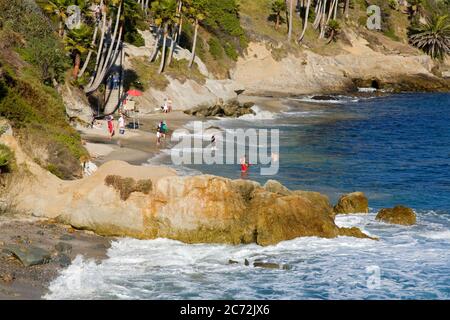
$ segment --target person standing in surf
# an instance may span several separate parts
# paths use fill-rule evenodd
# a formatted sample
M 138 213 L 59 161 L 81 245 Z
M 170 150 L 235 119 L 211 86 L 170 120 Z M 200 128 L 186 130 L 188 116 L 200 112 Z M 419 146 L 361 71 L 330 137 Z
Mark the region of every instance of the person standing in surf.
M 107 123 L 108 129 L 110 140 L 111 140 L 115 133 L 114 126 L 114 119 L 112 115 L 111 115 L 107 117 Z

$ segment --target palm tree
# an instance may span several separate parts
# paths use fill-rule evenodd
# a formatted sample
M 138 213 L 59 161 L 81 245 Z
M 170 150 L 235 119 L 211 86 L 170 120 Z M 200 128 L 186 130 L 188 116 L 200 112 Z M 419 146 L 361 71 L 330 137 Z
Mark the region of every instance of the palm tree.
M 274 2 L 272 2 L 271 7 L 272 12 L 275 17 L 276 22 L 275 23 L 275 30 L 278 30 L 280 23 L 281 22 L 282 14 L 286 12 L 287 8 L 285 0 L 274 0 Z
M 69 6 L 73 4 L 71 0 L 51 0 L 53 1 L 48 0 L 48 3 L 44 5 L 44 11 L 56 17 L 57 17 L 59 25 L 59 30 L 58 32 L 60 37 L 64 37 L 64 23 L 67 18 L 67 9 Z
M 205 0 L 188 0 L 186 2 L 185 11 L 186 15 L 189 19 L 194 25 L 194 35 L 191 53 L 191 58 L 189 64 L 189 68 L 192 67 L 195 59 L 195 55 L 198 33 L 199 25 L 201 21 L 205 18 Z
M 176 0 L 158 0 L 152 3 L 152 10 L 154 14 L 155 19 L 155 23 L 158 27 L 163 29 L 163 42 L 161 58 L 160 67 L 157 73 L 162 73 L 164 69 L 166 56 L 167 36 L 168 38 L 169 29 L 171 25 L 175 20 L 176 12 L 177 5 Z
M 70 52 L 74 59 L 74 65 L 72 75 L 74 79 L 77 78 L 80 67 L 82 54 L 88 51 L 91 45 L 92 29 L 88 26 L 86 24 L 82 24 L 79 28 L 70 30 L 66 35 L 64 39 L 65 47 L 66 51 Z
M 435 59 L 443 59 L 445 56 L 450 54 L 450 24 L 448 20 L 448 15 L 435 15 L 430 18 L 427 18 L 427 22 L 425 24 L 421 23 L 416 27 L 411 27 L 409 34 L 409 40 L 412 45 L 422 50 Z
M 290 43 L 292 36 L 293 17 L 294 5 L 294 0 L 287 0 L 289 3 L 289 19 L 288 36 L 288 40 Z
M 308 0 L 305 11 L 304 23 L 302 32 L 299 38 L 298 37 L 298 42 L 301 42 L 303 39 L 306 32 L 306 31 L 308 24 L 309 12 L 310 10 L 311 0 Z
M 349 17 L 350 1 L 351 0 L 345 0 L 345 8 L 344 10 L 345 14 L 345 18 L 348 19 Z
M 336 41 L 336 38 L 340 30 L 340 25 L 338 21 L 333 19 L 332 19 L 328 22 L 327 27 L 327 31 L 326 31 L 329 41 L 328 39 L 328 43 L 333 42 L 331 41 Z

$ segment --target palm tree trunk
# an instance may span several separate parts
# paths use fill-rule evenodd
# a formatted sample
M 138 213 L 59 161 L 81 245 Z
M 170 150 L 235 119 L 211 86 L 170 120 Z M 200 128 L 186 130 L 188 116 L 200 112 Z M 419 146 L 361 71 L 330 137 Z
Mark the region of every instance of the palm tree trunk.
M 175 26 L 175 28 L 172 33 L 171 40 L 171 45 L 168 58 L 167 65 L 170 66 L 171 64 L 174 52 L 175 45 L 177 42 L 177 38 L 178 34 L 176 30 L 177 28 L 177 26 Z
M 196 45 L 197 41 L 198 32 L 199 24 L 198 19 L 195 20 L 195 25 L 194 38 L 191 53 L 192 51 L 191 59 L 189 63 L 189 68 L 192 68 L 195 58 Z
M 161 27 L 158 27 L 156 41 L 155 39 L 155 44 L 153 50 L 153 51 L 150 57 L 150 62 L 152 62 L 156 59 L 158 52 L 159 48 L 159 44 L 161 40 Z
M 62 19 L 60 17 L 59 24 L 59 36 L 62 37 L 64 36 L 64 24 Z
M 113 34 L 109 48 L 106 56 L 105 59 L 101 59 L 99 72 L 96 73 L 95 79 L 92 85 L 87 88 L 85 88 L 85 92 L 89 93 L 96 90 L 103 80 L 104 77 L 106 73 L 107 69 L 109 69 L 109 65 L 111 58 L 112 53 L 118 30 L 118 29 L 120 22 L 120 18 L 122 6 L 122 2 L 121 0 L 118 10 Z
M 278 30 L 280 21 L 280 15 L 281 14 L 277 13 L 276 18 L 275 30 Z
M 90 61 L 92 54 L 93 50 L 91 49 L 90 49 L 87 56 L 85 61 L 83 65 L 79 74 L 78 73 L 78 78 L 81 78 L 85 71 Z M 91 44 L 92 48 L 95 44 L 98 32 L 98 26 L 97 24 L 94 30 L 93 40 L 92 40 Z
M 99 46 L 97 52 L 96 62 L 95 65 L 93 75 L 90 80 L 88 87 L 90 87 L 93 83 L 95 79 L 95 76 L 98 72 L 100 60 L 100 58 L 103 54 L 103 50 L 104 40 L 106 33 L 106 11 L 102 9 L 102 21 L 101 36 Z M 103 8 L 103 0 L 101 3 L 101 7 Z
M 164 27 L 163 45 L 162 50 L 161 61 L 160 66 L 158 72 L 160 74 L 163 72 L 164 68 L 166 52 L 166 47 L 168 31 L 168 23 L 166 23 Z
M 316 7 L 315 10 L 316 16 L 314 21 L 313 24 L 314 29 L 317 29 L 319 27 L 321 19 L 322 11 L 322 6 L 323 4 L 321 0 L 320 0 L 316 3 Z
M 337 0 L 332 0 L 332 3 L 331 1 L 329 11 L 327 19 L 325 26 L 327 26 L 330 19 L 331 19 L 332 15 L 332 14 L 334 11 L 334 6 L 337 5 Z
M 81 57 L 80 53 L 77 52 L 75 55 L 75 59 L 73 71 L 72 75 L 73 79 L 75 79 L 77 78 L 80 67 L 81 61 Z
M 305 15 L 304 24 L 302 32 L 299 38 L 298 37 L 298 42 L 301 42 L 303 39 L 307 28 L 308 22 L 309 13 L 311 2 L 311 0 L 308 0 L 306 8 Z
M 178 30 L 177 39 L 177 43 L 178 45 L 181 38 L 183 22 L 182 8 L 183 6 L 183 0 L 180 0 L 179 7 L 179 12 L 180 16 Z
M 345 18 L 348 19 L 349 17 L 349 8 L 350 0 L 346 0 L 345 5 Z
M 324 0 L 322 12 L 321 18 L 320 29 L 320 33 L 319 37 L 320 39 L 324 37 L 325 33 L 326 22 L 327 18 L 326 13 L 327 0 Z
M 293 4 L 294 0 L 288 0 L 289 2 L 289 22 L 288 37 L 288 41 L 290 42 L 292 37 L 292 33 L 293 17 Z

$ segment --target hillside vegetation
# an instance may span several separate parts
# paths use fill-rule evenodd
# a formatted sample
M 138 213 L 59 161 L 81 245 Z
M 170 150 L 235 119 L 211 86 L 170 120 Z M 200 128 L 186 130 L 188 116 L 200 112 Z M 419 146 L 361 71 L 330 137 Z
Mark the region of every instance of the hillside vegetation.
M 24 149 L 35 161 L 61 178 L 69 179 L 81 176 L 80 158 L 86 157 L 87 153 L 81 143 L 80 136 L 68 123 L 63 102 L 57 91 L 53 86 L 53 82 L 64 82 L 65 73 L 70 62 L 66 56 L 62 44 L 56 37 L 52 26 L 33 1 L 9 0 L 0 0 L 0 116 L 9 120 Z

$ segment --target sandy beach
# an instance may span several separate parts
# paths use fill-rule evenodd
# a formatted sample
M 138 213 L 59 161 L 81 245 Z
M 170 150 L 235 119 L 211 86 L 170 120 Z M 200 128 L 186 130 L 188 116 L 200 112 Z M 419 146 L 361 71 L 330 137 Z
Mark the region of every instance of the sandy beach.
M 134 165 L 140 165 L 144 163 L 149 159 L 159 153 L 161 148 L 165 148 L 170 141 L 170 134 L 160 146 L 157 146 L 156 139 L 156 127 L 160 121 L 166 121 L 170 131 L 170 133 L 191 121 L 196 119 L 180 111 L 175 111 L 167 114 L 157 113 L 139 117 L 139 129 L 132 129 L 127 128 L 124 135 L 116 134 L 111 140 L 108 134 L 106 121 L 100 120 L 95 128 L 77 128 L 85 142 L 85 146 L 91 156 L 93 161 L 96 165 L 100 165 L 111 160 L 122 160 Z M 132 124 L 134 120 L 133 118 L 126 118 L 126 124 Z

